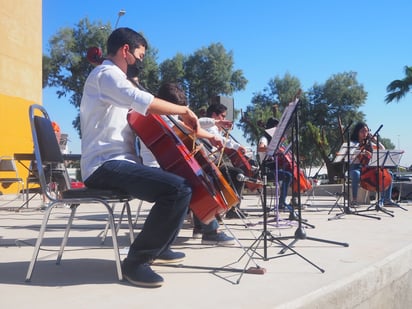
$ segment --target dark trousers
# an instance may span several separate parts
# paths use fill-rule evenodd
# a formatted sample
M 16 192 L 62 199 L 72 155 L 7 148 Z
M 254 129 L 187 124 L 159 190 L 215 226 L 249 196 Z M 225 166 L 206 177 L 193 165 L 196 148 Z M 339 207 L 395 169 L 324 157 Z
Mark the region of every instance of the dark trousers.
M 114 160 L 106 162 L 101 166 L 89 177 L 85 181 L 86 187 L 105 189 L 115 189 L 120 190 L 142 200 L 154 203 L 146 220 L 142 229 L 129 249 L 128 259 L 137 260 L 142 263 L 147 262 L 157 257 L 173 243 L 179 232 L 187 213 L 192 194 L 191 188 L 185 179 L 181 177 L 158 168 L 154 168 L 139 164 L 122 160 Z

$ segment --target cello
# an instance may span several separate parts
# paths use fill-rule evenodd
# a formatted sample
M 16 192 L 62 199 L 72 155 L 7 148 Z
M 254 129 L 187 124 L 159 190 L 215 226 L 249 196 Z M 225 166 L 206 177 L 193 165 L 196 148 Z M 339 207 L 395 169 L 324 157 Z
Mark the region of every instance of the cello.
M 293 177 L 292 189 L 293 193 L 304 193 L 312 188 L 312 184 L 306 177 L 302 169 L 298 169 L 297 165 L 292 156 L 289 150 L 284 146 L 280 145 L 276 156 L 278 161 L 278 166 L 281 166 L 292 173 Z M 298 191 L 300 187 L 300 192 Z
M 155 156 L 160 166 L 165 170 L 176 174 L 183 177 L 188 180 L 192 187 L 192 198 L 190 204 L 190 208 L 194 213 L 203 223 L 207 224 L 214 220 L 216 216 L 224 213 L 239 202 L 238 197 L 224 179 L 217 178 L 216 175 L 206 173 L 192 154 L 180 139 L 160 116 L 151 114 L 144 116 L 132 110 L 127 115 L 128 123 L 132 129 L 152 152 Z M 232 197 L 230 200 L 228 196 Z
M 360 152 L 358 156 L 362 166 L 360 176 L 360 186 L 364 189 L 368 191 L 375 192 L 382 192 L 386 190 L 391 186 L 392 178 L 387 168 L 368 166 L 368 165 L 372 156 L 373 149 L 375 149 L 379 146 L 374 147 L 369 137 L 359 146 Z
M 213 163 L 204 147 L 205 143 L 199 143 L 197 139 L 184 128 L 171 116 L 167 116 L 168 118 L 174 125 L 172 129 L 173 131 L 181 140 L 188 150 L 192 148 L 192 154 L 203 170 L 209 177 L 213 184 L 219 191 L 226 202 L 231 207 L 238 204 L 240 200 L 240 198 L 236 192 L 230 185 L 221 172 L 217 166 Z
M 245 175 L 250 178 L 256 178 L 256 172 L 253 168 L 245 154 L 241 150 L 237 149 L 237 150 L 230 148 L 224 147 L 223 152 L 227 157 L 230 161 L 234 167 L 241 169 Z M 263 182 L 258 182 L 254 183 L 248 181 L 244 183 L 246 187 L 253 192 L 254 191 L 263 187 Z M 235 142 L 239 143 L 231 134 L 230 136 L 229 130 L 223 129 L 227 135 L 231 137 Z
M 246 156 L 240 150 L 236 150 L 228 148 L 224 148 L 224 152 L 231 162 L 234 167 L 239 168 L 244 172 L 245 176 L 249 177 L 250 178 L 256 178 L 256 174 L 248 160 Z M 263 184 L 259 183 L 245 182 L 246 187 L 250 190 L 253 191 L 262 188 Z

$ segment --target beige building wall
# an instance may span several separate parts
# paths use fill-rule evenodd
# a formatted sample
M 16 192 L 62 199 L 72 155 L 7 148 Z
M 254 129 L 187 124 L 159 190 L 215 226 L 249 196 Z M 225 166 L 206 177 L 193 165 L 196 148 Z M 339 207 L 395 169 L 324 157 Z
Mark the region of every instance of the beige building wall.
M 42 0 L 0 0 L 0 156 L 9 155 L 20 152 L 32 152 L 33 147 L 28 116 L 28 107 L 34 103 L 42 104 Z M 7 189 L 0 186 L 0 191 L 4 193 L 11 193 L 16 190 L 17 186 L 12 186 Z M 19 176 L 26 177 L 27 171 L 19 165 Z

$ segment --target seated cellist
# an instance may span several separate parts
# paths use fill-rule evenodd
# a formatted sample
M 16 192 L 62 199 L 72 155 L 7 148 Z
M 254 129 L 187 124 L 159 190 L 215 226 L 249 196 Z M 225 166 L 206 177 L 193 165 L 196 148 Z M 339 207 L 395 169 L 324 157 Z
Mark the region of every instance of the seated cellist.
M 366 123 L 362 122 L 357 122 L 350 137 L 350 146 L 355 147 L 360 151 L 350 163 L 349 169 L 351 182 L 352 195 L 352 199 L 350 206 L 354 208 L 358 207 L 357 199 L 359 186 L 361 181 L 361 174 L 362 168 L 368 165 L 372 155 L 373 149 L 377 149 L 378 146 L 376 138 L 372 136 Z M 392 177 L 391 173 L 388 173 L 390 179 L 388 188 L 383 192 L 381 198 L 384 206 L 399 206 L 391 200 L 392 190 Z M 379 142 L 379 149 L 385 149 L 385 147 Z

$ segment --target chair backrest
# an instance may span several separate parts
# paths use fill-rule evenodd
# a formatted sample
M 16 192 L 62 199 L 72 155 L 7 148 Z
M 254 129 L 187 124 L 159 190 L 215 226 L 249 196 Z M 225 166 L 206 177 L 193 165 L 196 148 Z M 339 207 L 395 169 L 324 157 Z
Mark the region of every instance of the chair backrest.
M 53 200 L 56 198 L 50 195 L 50 189 L 48 185 L 53 177 L 53 173 L 58 171 L 59 177 L 63 179 L 64 188 L 59 188 L 63 190 L 70 188 L 70 181 L 67 171 L 64 166 L 64 160 L 49 116 L 45 109 L 40 105 L 35 104 L 30 106 L 29 111 L 29 115 L 33 141 L 37 176 L 41 185 L 42 193 L 46 195 L 49 199 Z
M 1 157 L 0 158 L 0 172 L 9 172 L 14 173 L 15 176 L 17 176 L 17 170 L 15 162 L 13 157 L 7 156 L 3 156 Z

